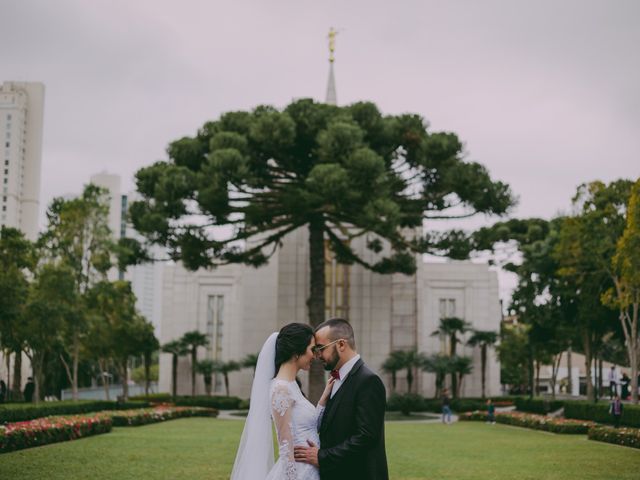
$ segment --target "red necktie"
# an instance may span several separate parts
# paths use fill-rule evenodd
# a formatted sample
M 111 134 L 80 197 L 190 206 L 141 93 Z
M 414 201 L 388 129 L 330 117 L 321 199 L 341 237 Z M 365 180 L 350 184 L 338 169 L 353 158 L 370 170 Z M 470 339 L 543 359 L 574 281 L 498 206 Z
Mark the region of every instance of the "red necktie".
M 340 374 L 338 370 L 331 370 L 330 374 L 331 376 L 332 377 L 337 380 L 340 380 Z

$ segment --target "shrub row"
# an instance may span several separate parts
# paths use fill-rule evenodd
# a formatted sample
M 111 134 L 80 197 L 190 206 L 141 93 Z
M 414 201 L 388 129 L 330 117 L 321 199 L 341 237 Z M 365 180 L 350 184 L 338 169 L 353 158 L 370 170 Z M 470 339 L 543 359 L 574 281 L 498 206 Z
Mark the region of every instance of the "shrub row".
M 109 432 L 112 428 L 112 420 L 108 415 L 97 414 L 92 416 L 52 417 L 13 423 L 0 427 L 0 454 L 11 451 L 75 439 Z
M 584 434 L 588 433 L 589 429 L 595 426 L 595 422 L 568 419 L 516 412 L 500 412 L 495 415 L 495 421 L 498 423 L 527 428 L 546 431 L 554 433 L 571 434 Z M 459 419 L 463 421 L 487 421 L 487 414 L 484 412 L 471 412 L 460 415 Z
M 195 406 L 213 408 L 220 410 L 235 410 L 240 408 L 243 401 L 238 397 L 228 396 L 180 396 L 176 397 L 175 402 L 171 395 L 166 393 L 159 393 L 146 396 L 142 396 L 132 397 L 131 400 L 139 400 L 151 403 L 172 403 L 178 406 Z
M 625 446 L 636 448 L 640 448 L 640 429 L 628 428 L 617 428 L 602 426 L 596 426 L 598 427 L 591 428 L 588 433 L 588 438 L 592 440 L 610 443 Z
M 520 397 L 515 400 L 515 404 L 518 411 L 539 414 L 547 414 L 561 409 L 565 404 L 565 402 L 560 400 L 553 400 L 541 398 L 535 398 L 531 399 L 524 397 Z
M 161 422 L 178 418 L 195 417 L 215 417 L 219 414 L 216 409 L 196 407 L 159 407 L 155 408 L 121 411 L 105 412 L 112 420 L 114 426 L 137 426 Z
M 432 412 L 436 413 L 441 412 L 442 408 L 441 399 L 425 398 L 417 394 L 392 394 L 387 402 L 387 411 L 400 411 L 406 414 L 413 412 Z M 486 399 L 474 398 L 462 398 L 460 399 L 452 399 L 450 406 L 454 412 L 464 412 L 478 410 L 486 410 Z M 495 406 L 509 406 L 514 404 L 515 397 L 492 397 L 492 401 Z
M 588 420 L 594 421 L 600 423 L 612 423 L 612 417 L 609 410 L 610 407 L 609 402 L 594 403 L 586 401 L 565 401 L 564 417 L 568 418 Z M 620 424 L 626 426 L 631 427 L 640 428 L 640 405 L 624 404 L 623 413 L 620 420 Z
M 41 403 L 37 405 L 32 403 L 20 403 L 0 405 L 0 424 L 27 421 L 50 416 L 71 415 L 77 415 L 103 411 L 108 410 L 148 408 L 149 402 L 132 402 L 118 403 L 114 401 L 61 401 L 59 402 L 49 402 Z

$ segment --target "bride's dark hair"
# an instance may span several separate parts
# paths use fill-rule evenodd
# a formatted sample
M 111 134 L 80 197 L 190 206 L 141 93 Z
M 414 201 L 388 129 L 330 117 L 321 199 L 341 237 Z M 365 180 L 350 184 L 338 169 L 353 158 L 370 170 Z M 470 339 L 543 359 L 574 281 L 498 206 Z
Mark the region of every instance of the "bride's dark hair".
M 283 327 L 280 331 L 276 339 L 275 358 L 275 374 L 277 374 L 281 365 L 289 360 L 296 355 L 303 355 L 306 351 L 309 344 L 314 334 L 313 330 L 309 325 L 298 323 L 292 323 Z

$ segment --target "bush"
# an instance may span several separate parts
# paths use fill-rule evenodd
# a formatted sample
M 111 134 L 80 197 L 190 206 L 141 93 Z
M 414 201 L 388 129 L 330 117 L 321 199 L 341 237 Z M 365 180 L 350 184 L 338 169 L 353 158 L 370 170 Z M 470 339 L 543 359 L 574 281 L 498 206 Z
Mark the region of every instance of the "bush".
M 635 448 L 640 448 L 640 429 L 628 428 L 615 428 L 603 426 L 597 426 L 589 430 L 588 437 L 591 440 L 605 442 Z
M 31 403 L 21 403 L 0 405 L 0 424 L 27 421 L 50 416 L 71 415 L 76 415 L 109 410 L 128 409 L 145 408 L 149 407 L 149 403 L 145 402 L 130 402 L 118 403 L 114 401 L 63 401 L 59 402 L 46 402 L 38 405 Z
M 212 408 L 220 410 L 238 410 L 242 399 L 238 397 L 214 396 L 196 396 L 194 397 L 186 396 L 184 397 L 178 397 L 174 402 L 176 406 L 192 406 Z
M 112 430 L 112 420 L 108 415 L 98 414 L 91 416 L 54 417 L 43 418 L 23 422 L 11 423 L 5 426 L 0 426 L 0 453 L 65 441 L 108 432 Z
M 217 417 L 218 413 L 216 409 L 196 407 L 157 407 L 159 408 L 142 409 L 122 411 L 116 411 L 107 413 L 111 418 L 114 426 L 137 426 L 160 422 L 179 418 L 194 417 Z
M 568 418 L 590 420 L 600 423 L 608 424 L 612 423 L 612 417 L 609 411 L 609 402 L 594 403 L 586 401 L 567 401 L 565 404 L 565 417 Z M 640 428 L 640 405 L 624 404 L 623 413 L 620 420 L 620 424 L 626 426 L 631 427 Z
M 440 413 L 442 409 L 441 399 L 425 398 L 417 394 L 392 394 L 387 401 L 387 411 L 400 411 L 406 414 L 409 414 L 405 412 L 425 412 Z M 451 408 L 454 412 L 464 412 L 478 410 L 486 410 L 486 399 L 474 398 L 463 398 L 459 399 L 452 399 L 450 404 Z M 495 406 L 511 406 L 516 397 L 491 397 Z
M 520 397 L 515 400 L 515 404 L 518 411 L 541 414 L 547 414 L 559 410 L 564 406 L 565 402 L 558 400 L 553 400 L 542 398 L 535 398 L 531 399 L 524 397 Z
M 167 393 L 153 393 L 148 395 L 141 395 L 130 397 L 130 400 L 135 401 L 145 401 L 151 403 L 169 403 L 173 400 L 171 394 Z
M 588 433 L 589 429 L 595 426 L 594 422 L 568 419 L 516 412 L 500 412 L 495 415 L 496 424 L 498 423 L 556 433 L 567 434 L 584 434 Z M 462 421 L 487 421 L 487 413 L 477 411 L 463 414 L 458 417 Z

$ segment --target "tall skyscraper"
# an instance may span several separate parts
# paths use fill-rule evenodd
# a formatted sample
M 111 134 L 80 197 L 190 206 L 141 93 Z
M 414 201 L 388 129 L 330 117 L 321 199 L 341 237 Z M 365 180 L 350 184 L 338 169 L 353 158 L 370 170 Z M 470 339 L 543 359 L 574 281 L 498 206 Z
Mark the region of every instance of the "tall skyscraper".
M 0 177 L 0 225 L 17 228 L 24 232 L 27 238 L 34 240 L 38 234 L 39 207 L 44 105 L 44 84 L 36 82 L 5 82 L 0 87 L 0 139 L 2 146 L 0 160 L 1 164 Z

